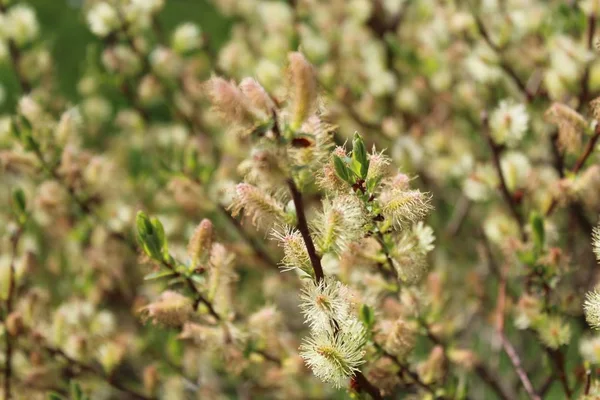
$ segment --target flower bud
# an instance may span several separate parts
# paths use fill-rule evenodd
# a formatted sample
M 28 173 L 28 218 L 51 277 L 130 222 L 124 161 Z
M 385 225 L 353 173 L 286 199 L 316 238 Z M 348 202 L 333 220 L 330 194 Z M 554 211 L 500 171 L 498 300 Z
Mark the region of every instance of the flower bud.
M 184 324 L 189 318 L 193 311 L 192 303 L 190 299 L 176 292 L 170 291 L 165 291 L 156 302 L 154 302 L 141 309 L 142 316 L 144 320 L 151 319 L 154 324 L 161 324 L 167 326 L 178 327 Z
M 6 15 L 6 19 L 3 23 L 7 24 L 5 28 L 8 35 L 17 45 L 22 46 L 34 40 L 39 35 L 39 25 L 34 11 L 30 6 L 23 4 L 18 4 L 10 8 Z
M 304 122 L 317 108 L 317 84 L 316 75 L 313 67 L 300 52 L 293 52 L 288 55 L 289 65 L 290 93 L 292 108 L 292 112 L 291 129 L 298 130 Z
M 423 382 L 428 384 L 436 381 L 440 379 L 444 375 L 445 367 L 445 356 L 443 347 L 438 345 L 434 347 L 431 351 L 427 360 L 421 363 L 418 368 L 418 372 Z
M 183 54 L 199 49 L 203 43 L 202 33 L 200 29 L 196 24 L 189 22 L 179 25 L 174 31 L 171 42 L 173 50 L 178 53 Z
M 192 261 L 192 266 L 195 266 L 198 261 L 205 262 L 210 254 L 210 250 L 212 246 L 213 232 L 213 225 L 211 221 L 207 219 L 203 219 L 194 232 L 193 236 L 191 237 L 187 248 L 188 256 Z
M 100 364 L 103 368 L 106 373 L 111 374 L 115 369 L 121 362 L 125 354 L 126 347 L 121 343 L 109 342 L 101 345 L 98 349 L 98 360 Z
M 150 63 L 154 72 L 161 77 L 166 79 L 175 80 L 180 74 L 182 66 L 181 60 L 178 55 L 168 48 L 162 47 L 158 47 L 152 51 L 150 55 Z
M 385 341 L 385 349 L 390 353 L 404 360 L 408 354 L 412 351 L 416 343 L 416 329 L 407 322 L 399 318 L 394 324 Z
M 581 136 L 587 126 L 587 122 L 578 112 L 563 104 L 555 103 L 546 111 L 545 115 L 547 119 L 558 127 L 558 145 L 561 150 L 573 153 L 578 149 L 581 143 Z
M 140 100 L 143 104 L 150 105 L 156 104 L 160 102 L 163 97 L 164 88 L 159 80 L 153 74 L 148 74 L 143 77 L 140 82 L 138 88 L 138 95 Z
M 265 113 L 265 118 L 271 115 L 275 105 L 271 97 L 261 85 L 253 78 L 244 78 L 239 85 L 240 89 L 254 108 Z
M 17 311 L 12 311 L 8 316 L 6 320 L 6 329 L 11 336 L 17 336 L 24 332 L 24 326 L 23 319 L 21 313 Z
M 92 32 L 99 37 L 105 37 L 120 27 L 121 23 L 117 11 L 108 2 L 101 2 L 94 5 L 89 11 L 87 15 L 87 21 Z
M 55 132 L 55 136 L 58 142 L 59 143 L 64 146 L 69 140 L 77 137 L 83 123 L 83 119 L 81 114 L 78 108 L 74 107 L 63 113 L 61 117 L 58 125 Z
M 251 218 L 252 223 L 256 226 L 266 227 L 278 223 L 283 223 L 290 219 L 285 212 L 282 204 L 273 197 L 266 193 L 262 190 L 252 185 L 245 183 L 241 183 L 236 186 L 236 196 L 230 207 L 233 216 L 237 216 L 243 209 L 246 216 Z

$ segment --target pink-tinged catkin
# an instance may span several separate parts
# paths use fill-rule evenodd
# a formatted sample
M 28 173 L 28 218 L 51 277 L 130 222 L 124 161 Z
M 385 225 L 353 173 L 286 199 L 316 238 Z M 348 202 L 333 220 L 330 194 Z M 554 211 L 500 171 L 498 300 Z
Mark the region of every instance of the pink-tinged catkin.
M 575 152 L 579 147 L 581 143 L 581 135 L 584 131 L 587 125 L 586 121 L 578 112 L 563 104 L 555 103 L 546 111 L 545 115 L 547 119 L 558 127 L 558 144 L 560 149 L 571 153 Z
M 198 225 L 189 241 L 187 249 L 188 255 L 194 265 L 199 260 L 203 258 L 208 258 L 212 246 L 213 234 L 213 225 L 211 221 L 207 219 L 203 219 L 199 225 Z
M 253 126 L 257 121 L 258 117 L 256 112 L 253 108 L 251 102 L 235 84 L 219 77 L 214 77 L 208 83 L 209 95 L 215 111 L 219 114 L 221 118 L 229 123 L 239 124 L 241 128 L 247 128 Z
M 245 78 L 239 83 L 239 88 L 246 97 L 252 106 L 257 110 L 259 110 L 265 114 L 265 116 L 269 116 L 272 114 L 275 107 L 275 103 L 263 87 L 253 78 Z
M 236 186 L 236 196 L 230 207 L 233 216 L 237 216 L 243 209 L 246 216 L 251 218 L 252 223 L 256 226 L 260 226 L 264 227 L 269 226 L 275 223 L 285 223 L 285 214 L 283 206 L 276 199 L 255 186 L 245 183 L 241 183 Z
M 161 324 L 167 326 L 179 327 L 185 323 L 189 318 L 193 311 L 192 301 L 186 297 L 174 291 L 164 291 L 158 300 L 141 309 L 142 316 L 145 321 L 149 319 L 155 324 Z
M 288 55 L 289 65 L 290 93 L 292 108 L 292 113 L 291 128 L 295 130 L 299 129 L 306 119 L 316 110 L 317 100 L 317 81 L 315 72 L 313 67 L 300 52 L 293 52 Z

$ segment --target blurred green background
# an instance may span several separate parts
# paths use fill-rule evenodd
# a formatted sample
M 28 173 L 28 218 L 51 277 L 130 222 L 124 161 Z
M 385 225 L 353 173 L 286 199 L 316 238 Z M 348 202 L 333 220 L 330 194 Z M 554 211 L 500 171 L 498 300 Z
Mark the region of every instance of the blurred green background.
M 99 40 L 92 35 L 88 29 L 82 9 L 83 0 L 29 0 L 28 3 L 35 8 L 41 28 L 41 39 L 50 44 L 61 91 L 73 101 L 77 99 L 76 86 L 80 77 L 84 71 L 87 45 Z M 177 24 L 189 21 L 197 23 L 209 37 L 213 47 L 218 48 L 226 41 L 231 27 L 231 22 L 223 16 L 206 0 L 165 0 L 166 5 L 164 11 L 160 13 L 160 21 L 167 32 Z M 0 83 L 4 86 L 6 98 L 0 106 L 0 113 L 12 110 L 16 102 L 17 85 L 12 70 L 3 64 L 0 68 Z

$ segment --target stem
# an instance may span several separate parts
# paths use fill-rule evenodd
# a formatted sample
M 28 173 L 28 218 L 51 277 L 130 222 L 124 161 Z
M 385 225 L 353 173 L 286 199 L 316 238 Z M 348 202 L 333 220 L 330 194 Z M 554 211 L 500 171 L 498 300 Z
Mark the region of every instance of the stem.
M 501 149 L 493 140 L 489 131 L 489 126 L 487 114 L 485 112 L 482 117 L 483 127 L 483 132 L 492 153 L 492 158 L 500 183 L 500 187 L 502 195 L 519 227 L 521 235 L 521 240 L 526 241 L 526 234 L 524 228 L 524 223 L 523 218 L 517 207 L 517 203 L 508 188 L 501 166 L 500 156 L 501 152 Z
M 595 129 L 594 133 L 586 145 L 583 152 L 579 157 L 571 170 L 572 174 L 577 174 L 581 169 L 584 165 L 592 153 L 596 144 L 600 138 L 600 123 Z M 558 204 L 558 201 L 555 197 L 552 201 L 545 214 L 547 217 L 551 215 L 555 209 Z
M 295 208 L 298 221 L 297 223 L 297 227 L 301 234 L 305 243 L 315 275 L 315 279 L 317 283 L 321 282 L 324 276 L 320 258 L 317 253 L 309 230 L 304 210 L 304 207 L 302 195 L 298 189 L 292 178 L 287 180 L 288 187 L 291 193 Z
M 569 385 L 565 370 L 565 360 L 564 355 L 560 349 L 556 350 L 547 349 L 547 352 L 552 361 L 555 365 L 557 370 L 558 376 L 561 383 L 567 399 L 571 399 L 572 396 L 572 392 Z
M 221 316 L 217 313 L 213 306 L 211 302 L 204 297 L 197 288 L 191 279 L 191 278 L 184 275 L 177 271 L 174 265 L 169 262 L 163 260 L 162 264 L 167 268 L 175 273 L 182 278 L 183 278 L 186 284 L 190 291 L 194 294 L 195 297 L 193 305 L 195 311 L 200 303 L 204 304 L 207 308 L 210 314 L 218 321 L 222 320 Z
M 511 65 L 503 59 L 502 49 L 491 39 L 491 37 L 479 15 L 474 11 L 473 14 L 478 31 L 488 45 L 497 53 L 500 58 L 499 65 L 502 69 L 511 79 L 523 94 L 528 102 L 531 102 L 535 96 L 535 94 L 529 91 L 525 82 L 523 82 Z
M 498 314 L 497 318 L 497 329 L 504 351 L 508 356 L 522 384 L 529 396 L 533 400 L 541 400 L 541 398 L 535 391 L 527 374 L 523 369 L 521 360 L 517 352 L 505 335 L 504 330 L 504 321 L 506 298 L 506 280 L 504 274 L 501 274 L 498 297 L 498 305 L 497 310 Z
M 500 332 L 500 339 L 504 350 L 508 356 L 516 371 L 527 393 L 532 400 L 541 400 L 541 398 L 535 391 L 527 375 L 522 366 L 521 360 L 512 344 L 507 339 L 503 332 Z
M 106 373 L 92 365 L 89 365 L 74 359 L 70 357 L 61 349 L 48 346 L 44 346 L 43 349 L 51 355 L 54 356 L 58 356 L 62 358 L 73 368 L 77 368 L 83 371 L 94 375 L 100 378 L 114 388 L 129 395 L 132 398 L 140 400 L 150 400 L 157 399 L 154 397 L 148 397 L 136 392 L 133 390 L 128 388 L 123 384 L 111 376 L 107 375 Z
M 498 379 L 493 376 L 487 369 L 483 364 L 479 364 L 475 367 L 475 371 L 479 376 L 482 380 L 484 382 L 493 390 L 500 399 L 505 400 L 509 400 L 515 398 L 509 394 L 507 394 L 498 381 Z
M 360 371 L 355 373 L 354 378 L 356 382 L 359 386 L 361 388 L 369 394 L 373 399 L 378 400 L 384 400 L 380 393 L 379 389 L 372 384 Z

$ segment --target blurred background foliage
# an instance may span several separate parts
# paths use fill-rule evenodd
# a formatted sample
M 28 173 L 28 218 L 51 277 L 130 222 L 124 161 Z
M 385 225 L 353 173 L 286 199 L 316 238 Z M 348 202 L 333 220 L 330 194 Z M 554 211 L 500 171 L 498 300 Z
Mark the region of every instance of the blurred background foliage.
M 56 64 L 55 68 L 61 92 L 73 102 L 79 100 L 76 88 L 78 81 L 72 78 L 82 76 L 85 69 L 86 55 L 89 44 L 99 40 L 89 30 L 85 21 L 85 14 L 80 11 L 83 6 L 83 0 L 31 0 L 27 3 L 34 7 L 40 24 L 42 42 L 49 46 Z M 159 16 L 159 20 L 166 31 L 170 32 L 180 21 L 191 21 L 201 26 L 204 32 L 209 38 L 214 49 L 218 49 L 228 38 L 232 22 L 216 10 L 213 5 L 204 0 L 169 0 Z M 4 63 L 0 65 L 0 84 L 4 86 L 4 94 L 0 93 L 0 100 L 4 97 L 4 101 L 0 101 L 0 113 L 8 112 L 14 109 L 18 98 L 17 84 L 11 66 Z

